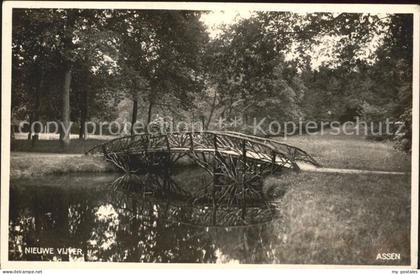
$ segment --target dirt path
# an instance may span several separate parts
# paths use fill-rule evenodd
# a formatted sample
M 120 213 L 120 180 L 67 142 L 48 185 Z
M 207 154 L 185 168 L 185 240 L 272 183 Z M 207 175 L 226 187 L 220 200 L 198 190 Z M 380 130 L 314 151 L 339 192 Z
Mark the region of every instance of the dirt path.
M 77 157 L 78 156 L 80 157 L 84 155 L 85 154 L 73 154 L 67 153 L 69 154 L 63 153 L 47 153 L 29 152 L 13 152 L 10 154 L 11 158 L 26 158 L 30 157 L 32 158 L 34 157 L 38 158 L 43 157 L 48 158 L 52 157 L 63 158 Z
M 318 168 L 310 164 L 302 163 L 298 163 L 299 168 L 303 171 L 313 172 L 326 173 L 330 173 L 351 174 L 373 174 L 394 175 L 404 175 L 409 174 L 409 172 L 391 171 L 366 170 L 356 169 L 333 168 L 329 168 L 323 167 Z

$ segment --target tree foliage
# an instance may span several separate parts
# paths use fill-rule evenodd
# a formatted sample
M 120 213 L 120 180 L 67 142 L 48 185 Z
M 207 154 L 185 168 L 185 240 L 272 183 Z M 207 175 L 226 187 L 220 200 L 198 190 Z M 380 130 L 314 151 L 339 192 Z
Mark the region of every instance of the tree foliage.
M 250 17 L 224 27 L 220 35 L 212 40 L 201 18 L 205 11 L 158 10 L 16 9 L 13 14 L 12 115 L 16 120 L 60 120 L 66 117 L 80 125 L 80 138 L 86 138 L 83 127 L 88 119 L 99 120 L 121 118 L 121 107 L 126 108 L 133 123 L 139 118 L 151 123 L 154 115 L 201 121 L 205 128 L 211 128 L 216 119 L 241 119 L 243 125 L 240 129 L 245 131 L 254 118 L 268 121 L 327 120 L 349 121 L 358 116 L 370 121 L 378 121 L 388 118 L 405 124 L 405 132 L 397 137 L 401 147 L 410 148 L 412 79 L 412 15 L 400 14 L 258 12 Z M 324 54 L 324 60 L 319 64 L 314 53 Z M 64 87 L 67 79 L 69 88 Z

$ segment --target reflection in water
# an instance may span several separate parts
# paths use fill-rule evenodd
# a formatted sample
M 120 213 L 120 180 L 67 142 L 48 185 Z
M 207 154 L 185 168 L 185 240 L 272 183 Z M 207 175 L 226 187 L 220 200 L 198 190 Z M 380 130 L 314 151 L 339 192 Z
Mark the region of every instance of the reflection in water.
M 48 177 L 34 181 L 24 180 L 12 182 L 10 195 L 9 260 L 35 260 L 143 262 L 212 263 L 221 262 L 262 263 L 279 263 L 276 250 L 281 249 L 283 231 L 282 220 L 272 203 L 265 201 L 256 189 L 242 189 L 240 193 L 243 200 L 236 197 L 239 192 L 228 182 L 215 182 L 200 170 L 191 169 L 180 171 L 170 177 L 164 177 L 154 174 L 124 176 L 117 178 L 110 176 L 102 177 Z M 81 249 L 79 254 L 69 251 L 64 252 L 63 248 Z M 39 248 L 52 248 L 50 252 L 41 253 Z M 35 251 L 27 252 L 29 247 L 38 247 Z

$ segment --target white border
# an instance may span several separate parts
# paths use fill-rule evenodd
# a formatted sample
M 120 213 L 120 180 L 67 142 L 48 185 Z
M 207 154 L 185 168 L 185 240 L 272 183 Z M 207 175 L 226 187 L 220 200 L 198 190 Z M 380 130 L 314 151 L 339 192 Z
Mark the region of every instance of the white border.
M 183 268 L 190 267 L 199 269 L 208 268 L 214 269 L 227 268 L 257 268 L 261 269 L 290 268 L 318 269 L 323 268 L 359 268 L 370 269 L 387 268 L 396 269 L 417 268 L 418 241 L 418 193 L 419 137 L 419 17 L 420 7 L 415 5 L 384 5 L 362 4 L 313 4 L 225 3 L 150 2 L 65 2 L 43 1 L 39 2 L 31 1 L 5 1 L 3 5 L 3 18 L 2 31 L 3 35 L 2 54 L 2 106 L 1 183 L 1 242 L 0 251 L 2 268 L 16 269 L 49 268 L 83 268 L 87 269 L 96 268 Z M 12 8 L 69 8 L 112 9 L 173 9 L 196 10 L 221 10 L 225 9 L 246 10 L 260 10 L 306 12 L 347 12 L 354 13 L 358 12 L 369 13 L 412 13 L 414 18 L 413 53 L 413 139 L 412 160 L 411 224 L 411 265 L 407 266 L 350 265 L 239 265 L 189 264 L 158 264 L 81 262 L 74 263 L 70 262 L 24 262 L 8 261 L 8 212 L 9 196 L 10 140 L 11 96 L 11 24 Z
M 419 200 L 418 202 L 419 194 L 419 123 L 420 125 L 419 116 L 419 97 L 420 99 L 419 77 L 420 63 L 419 65 L 420 53 L 419 39 L 420 29 L 420 16 L 419 7 L 417 7 L 417 13 L 413 14 L 413 67 L 413 89 L 412 91 L 413 95 L 412 128 L 413 128 L 412 135 L 412 181 L 411 186 L 412 190 L 411 195 L 411 256 L 412 265 L 415 261 L 415 267 L 418 268 L 418 258 L 419 260 L 418 248 L 419 226 L 418 227 L 419 217 Z

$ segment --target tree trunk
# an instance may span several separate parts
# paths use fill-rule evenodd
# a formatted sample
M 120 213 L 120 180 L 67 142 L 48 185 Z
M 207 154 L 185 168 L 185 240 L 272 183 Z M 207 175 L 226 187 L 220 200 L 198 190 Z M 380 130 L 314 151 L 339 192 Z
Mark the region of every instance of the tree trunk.
M 81 96 L 82 94 L 81 103 L 80 122 L 79 136 L 79 140 L 85 140 L 87 136 L 86 135 L 85 127 L 87 116 L 87 111 L 88 106 L 87 99 L 88 98 L 87 91 L 87 87 L 85 86 L 82 91 Z
M 70 130 L 67 132 L 65 131 L 69 129 L 70 123 L 70 89 L 72 73 L 70 66 L 65 70 L 64 77 L 63 89 L 62 100 L 62 128 L 60 137 L 62 145 L 65 147 L 68 147 L 70 143 Z
M 149 104 L 148 111 L 147 121 L 147 125 L 149 125 L 151 121 L 152 114 L 152 110 L 154 103 L 152 99 Z
M 27 140 L 31 140 L 32 138 L 31 123 L 32 125 L 33 119 L 33 113 L 29 113 L 29 126 L 28 131 Z
M 213 98 L 213 99 L 211 108 L 207 123 L 206 124 L 204 128 L 204 130 L 208 130 L 210 123 L 215 109 L 216 103 L 217 93 L 216 90 Z
M 130 135 L 134 135 L 134 127 L 137 120 L 138 110 L 138 103 L 137 99 L 134 99 L 133 102 L 132 117 L 131 122 L 131 126 Z
M 242 114 L 242 125 L 247 126 L 248 122 L 248 115 L 245 109 Z
M 233 97 L 230 97 L 229 107 L 228 108 L 228 112 L 226 116 L 226 118 L 231 118 L 233 107 Z
M 247 110 L 248 112 L 248 107 L 247 103 L 248 101 L 244 92 L 242 92 L 241 97 L 243 101 L 243 106 L 244 106 L 242 110 L 242 116 L 241 114 L 242 121 L 242 125 L 246 127 L 248 118 Z
M 43 89 L 44 81 L 44 76 L 41 68 L 40 67 L 41 71 L 39 81 L 35 91 L 34 106 L 32 119 L 33 121 L 31 122 L 37 122 L 39 121 L 40 117 L 40 98 L 41 90 Z M 31 139 L 32 139 L 32 147 L 34 147 L 36 142 L 39 138 L 39 133 L 41 129 L 39 127 L 38 123 L 36 123 L 34 129 L 33 135 Z
M 201 130 L 206 130 L 205 116 L 204 115 L 200 115 L 201 127 L 202 127 Z
M 73 35 L 74 25 L 76 20 L 78 16 L 77 14 L 78 12 L 74 10 L 69 10 L 67 14 L 67 20 L 65 21 L 63 38 L 62 39 L 64 47 L 64 56 L 63 60 L 64 64 L 64 79 L 62 95 L 62 124 L 60 137 L 61 143 L 64 149 L 68 147 L 70 143 L 70 135 L 71 131 L 70 126 L 70 91 L 72 75 L 72 60 L 68 57 L 73 54 L 72 50 L 74 49 L 73 41 Z
M 15 127 L 13 123 L 10 128 L 10 137 L 11 141 L 15 140 Z

